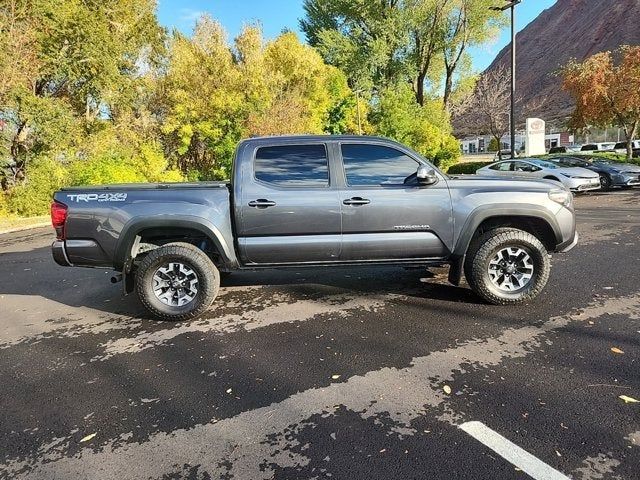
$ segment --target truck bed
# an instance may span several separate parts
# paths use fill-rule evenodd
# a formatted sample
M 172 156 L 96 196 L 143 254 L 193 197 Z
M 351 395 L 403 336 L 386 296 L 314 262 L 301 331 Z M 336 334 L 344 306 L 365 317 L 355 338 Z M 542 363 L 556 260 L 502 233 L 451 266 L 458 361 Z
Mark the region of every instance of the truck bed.
M 170 183 L 141 183 L 117 184 L 90 186 L 79 186 L 62 188 L 61 191 L 101 191 L 124 190 L 130 191 L 135 190 L 173 189 L 194 189 L 229 188 L 230 184 L 229 182 L 221 181 L 209 181 L 207 182 L 192 182 Z

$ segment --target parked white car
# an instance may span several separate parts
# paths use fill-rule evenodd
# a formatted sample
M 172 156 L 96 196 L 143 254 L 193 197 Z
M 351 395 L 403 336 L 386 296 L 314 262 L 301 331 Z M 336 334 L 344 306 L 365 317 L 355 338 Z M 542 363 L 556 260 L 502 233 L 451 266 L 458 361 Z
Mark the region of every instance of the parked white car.
M 523 159 L 502 161 L 487 166 L 477 170 L 477 174 L 483 176 L 505 176 L 517 178 L 532 178 L 553 180 L 559 182 L 572 191 L 579 192 L 600 189 L 601 185 L 598 173 L 592 171 L 581 167 L 564 167 L 553 163 L 538 159 L 528 158 Z
M 625 142 L 617 142 L 614 147 L 614 151 L 619 154 L 626 154 L 627 152 L 627 143 Z M 640 140 L 636 140 L 632 141 L 632 148 L 633 150 L 640 149 Z

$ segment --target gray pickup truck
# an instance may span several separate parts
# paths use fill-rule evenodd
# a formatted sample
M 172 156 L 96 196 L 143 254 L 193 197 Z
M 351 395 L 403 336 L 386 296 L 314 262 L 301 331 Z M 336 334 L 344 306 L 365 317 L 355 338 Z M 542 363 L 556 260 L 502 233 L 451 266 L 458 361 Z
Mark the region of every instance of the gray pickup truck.
M 577 242 L 572 194 L 557 183 L 547 181 L 447 176 L 419 154 L 397 143 L 383 138 L 340 136 L 299 136 L 248 139 L 237 147 L 231 182 L 122 185 L 70 188 L 55 193 L 51 216 L 58 237 L 51 247 L 54 259 L 60 265 L 115 269 L 113 283 L 124 279 L 126 292 L 136 291 L 142 304 L 157 318 L 169 320 L 191 319 L 207 311 L 216 297 L 222 276 L 237 270 L 292 267 L 330 267 L 340 265 L 450 265 L 449 282 L 459 286 L 463 272 L 470 287 L 486 302 L 504 305 L 526 302 L 540 294 L 550 274 L 550 252 L 568 252 Z

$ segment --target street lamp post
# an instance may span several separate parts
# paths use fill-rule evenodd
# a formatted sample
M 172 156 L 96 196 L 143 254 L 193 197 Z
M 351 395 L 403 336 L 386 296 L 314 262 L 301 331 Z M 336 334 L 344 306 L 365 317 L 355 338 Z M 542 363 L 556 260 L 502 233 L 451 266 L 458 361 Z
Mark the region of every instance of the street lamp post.
M 511 122 L 510 129 L 511 141 L 511 158 L 514 159 L 516 152 L 515 144 L 516 136 L 516 117 L 515 113 L 516 93 L 516 36 L 515 13 L 515 7 L 523 1 L 521 0 L 511 0 L 508 4 L 501 7 L 491 7 L 491 10 L 502 11 L 511 10 Z

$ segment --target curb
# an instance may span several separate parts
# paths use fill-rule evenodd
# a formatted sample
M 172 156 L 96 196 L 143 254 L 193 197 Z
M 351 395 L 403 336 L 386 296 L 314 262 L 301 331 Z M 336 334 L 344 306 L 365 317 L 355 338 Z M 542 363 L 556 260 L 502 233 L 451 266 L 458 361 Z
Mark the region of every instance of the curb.
M 0 235 L 8 234 L 18 232 L 34 229 L 47 227 L 52 224 L 49 222 L 43 222 L 29 225 L 12 227 L 5 229 L 0 229 Z

